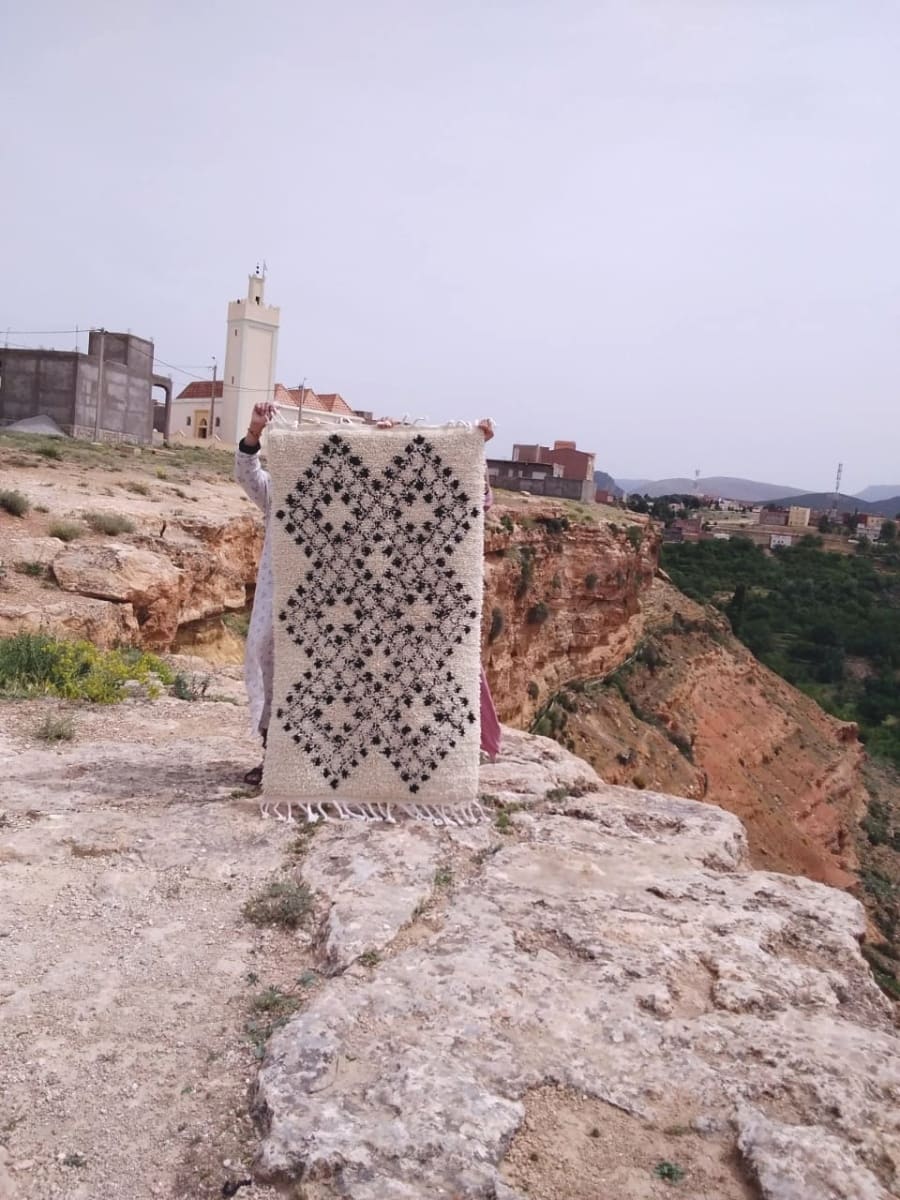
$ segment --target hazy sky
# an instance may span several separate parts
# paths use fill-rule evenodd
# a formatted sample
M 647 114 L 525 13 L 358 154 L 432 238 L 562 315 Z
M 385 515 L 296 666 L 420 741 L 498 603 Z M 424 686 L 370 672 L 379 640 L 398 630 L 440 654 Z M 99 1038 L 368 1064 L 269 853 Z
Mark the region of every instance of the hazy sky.
M 38 0 L 4 8 L 0 180 L 4 288 L 0 330 L 63 330 L 95 323 L 155 338 L 158 357 L 192 369 L 224 355 L 225 309 L 259 259 L 268 261 L 267 300 L 282 307 L 278 379 L 342 393 L 353 406 L 439 418 L 494 416 L 502 453 L 513 443 L 566 437 L 597 451 L 597 465 L 620 475 L 735 474 L 819 489 L 832 486 L 837 460 L 845 460 L 845 491 L 900 480 L 900 4 L 892 0 L 323 0 Z M 72 338 L 10 336 L 9 341 L 67 348 Z

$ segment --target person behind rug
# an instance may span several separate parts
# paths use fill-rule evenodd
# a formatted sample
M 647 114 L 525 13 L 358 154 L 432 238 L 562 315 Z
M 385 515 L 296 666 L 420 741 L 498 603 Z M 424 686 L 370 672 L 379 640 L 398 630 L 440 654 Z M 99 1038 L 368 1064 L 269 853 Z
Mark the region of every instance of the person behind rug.
M 244 679 L 248 695 L 252 727 L 260 735 L 265 749 L 271 712 L 274 674 L 274 632 L 272 612 L 273 606 L 274 577 L 269 519 L 271 485 L 269 476 L 259 463 L 260 439 L 263 431 L 278 412 L 272 403 L 259 403 L 254 408 L 246 434 L 239 442 L 235 456 L 235 478 L 247 495 L 266 515 L 265 533 L 245 651 Z M 500 727 L 483 667 L 481 677 L 481 749 L 492 759 L 498 754 L 500 743 Z M 263 768 L 262 763 L 244 775 L 247 786 L 257 787 L 262 783 Z M 493 435 L 493 425 L 488 419 L 478 424 L 487 442 Z M 486 478 L 484 503 L 486 510 L 492 502 L 491 491 Z M 385 420 L 378 423 L 378 428 L 391 428 L 396 422 Z

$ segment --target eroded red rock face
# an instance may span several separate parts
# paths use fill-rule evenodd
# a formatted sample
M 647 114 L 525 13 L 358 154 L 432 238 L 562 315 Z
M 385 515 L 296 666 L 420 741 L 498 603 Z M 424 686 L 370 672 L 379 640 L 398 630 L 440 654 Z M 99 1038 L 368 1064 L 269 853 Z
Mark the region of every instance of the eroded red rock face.
M 656 577 L 658 544 L 653 529 L 627 532 L 625 526 L 574 524 L 562 532 L 552 523 L 560 510 L 534 503 L 524 520 L 522 507 L 494 509 L 486 541 L 485 661 L 499 711 L 506 722 L 525 727 L 567 683 L 604 679 L 627 663 L 615 680 L 566 694 L 565 726 L 557 734 L 608 781 L 705 800 L 737 814 L 747 827 L 752 857 L 758 866 L 805 875 L 843 888 L 852 884 L 856 867 L 855 832 L 868 800 L 862 773 L 864 754 L 853 727 L 830 718 L 816 704 L 761 665 L 734 637 L 720 615 L 694 604 L 664 580 Z M 543 603 L 547 618 L 536 623 L 534 608 Z M 504 618 L 499 633 L 496 612 Z

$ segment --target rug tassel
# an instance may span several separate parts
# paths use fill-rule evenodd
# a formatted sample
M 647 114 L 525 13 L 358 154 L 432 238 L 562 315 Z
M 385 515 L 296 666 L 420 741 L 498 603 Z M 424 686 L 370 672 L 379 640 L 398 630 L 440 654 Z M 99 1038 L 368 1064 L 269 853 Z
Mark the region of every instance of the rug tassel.
M 337 820 L 397 824 L 397 813 L 415 821 L 441 828 L 459 828 L 480 823 L 486 818 L 485 809 L 476 801 L 453 807 L 412 802 L 395 804 L 378 801 L 352 801 L 329 799 L 306 803 L 283 799 L 267 799 L 261 797 L 259 803 L 260 818 L 295 824 L 298 818 L 309 824 Z

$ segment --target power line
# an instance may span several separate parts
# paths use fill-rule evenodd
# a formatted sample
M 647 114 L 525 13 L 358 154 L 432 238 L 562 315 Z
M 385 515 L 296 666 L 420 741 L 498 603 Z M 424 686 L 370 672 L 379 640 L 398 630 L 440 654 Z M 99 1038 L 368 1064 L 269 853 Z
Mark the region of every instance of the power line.
M 193 380 L 210 383 L 208 375 L 199 375 L 185 367 L 170 363 L 156 356 L 154 350 L 148 351 L 139 346 L 132 346 L 133 350 L 143 353 L 155 364 L 160 364 Z M 31 331 L 9 330 L 1 331 L 4 337 L 11 334 L 17 336 L 53 336 L 89 334 L 93 332 L 101 332 L 100 327 L 91 327 L 78 329 Z M 271 388 L 256 388 L 242 387 L 238 390 L 244 393 L 250 393 L 271 394 Z M 16 349 L 42 349 L 12 343 L 8 343 L 9 348 Z M 190 364 L 198 369 L 207 369 L 204 364 L 198 365 Z M 224 388 L 224 378 L 222 382 Z

